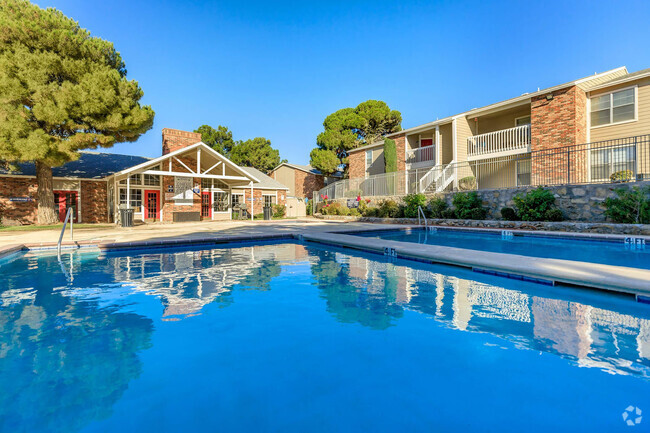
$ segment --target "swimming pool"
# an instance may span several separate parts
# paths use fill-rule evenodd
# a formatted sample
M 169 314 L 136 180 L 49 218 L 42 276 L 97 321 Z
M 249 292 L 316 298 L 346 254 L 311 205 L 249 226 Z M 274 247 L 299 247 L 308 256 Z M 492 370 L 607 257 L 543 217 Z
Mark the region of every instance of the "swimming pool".
M 286 242 L 213 249 L 184 249 L 104 254 L 94 251 L 67 253 L 59 263 L 55 255 L 27 253 L 0 266 L 4 276 L 0 297 L 0 431 L 22 432 L 187 431 L 279 431 L 283 432 L 380 431 L 628 431 L 622 416 L 628 406 L 650 409 L 650 308 L 630 297 L 567 287 L 550 287 L 484 275 L 460 268 L 408 262 L 312 245 Z
M 650 269 L 650 246 L 626 244 L 622 239 L 609 241 L 601 240 L 593 240 L 535 235 L 523 235 L 503 236 L 499 231 L 487 231 L 447 229 L 442 228 L 431 231 L 417 228 L 410 230 L 398 230 L 363 232 L 356 234 L 360 236 L 423 244 L 428 244 L 519 255 L 579 261 L 647 269 Z

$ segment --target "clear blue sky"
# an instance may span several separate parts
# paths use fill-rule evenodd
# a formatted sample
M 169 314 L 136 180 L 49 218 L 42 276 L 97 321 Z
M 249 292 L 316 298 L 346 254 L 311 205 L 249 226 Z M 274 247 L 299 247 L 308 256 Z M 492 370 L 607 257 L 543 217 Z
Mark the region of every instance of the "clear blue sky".
M 95 35 L 114 42 L 126 62 L 129 78 L 138 80 L 145 93 L 143 102 L 152 106 L 156 113 L 155 126 L 135 143 L 115 145 L 113 152 L 151 156 L 160 155 L 162 127 L 192 130 L 202 124 L 229 126 L 236 139 L 266 136 L 288 161 L 306 165 L 326 114 L 371 99 L 383 100 L 403 114 L 403 127 L 410 127 L 473 108 L 623 65 L 631 71 L 650 67 L 650 1 L 620 2 L 572 1 L 516 2 L 323 1 L 309 0 L 285 2 L 129 0 L 94 1 L 84 0 L 35 0 L 41 7 L 54 6 L 75 19 Z

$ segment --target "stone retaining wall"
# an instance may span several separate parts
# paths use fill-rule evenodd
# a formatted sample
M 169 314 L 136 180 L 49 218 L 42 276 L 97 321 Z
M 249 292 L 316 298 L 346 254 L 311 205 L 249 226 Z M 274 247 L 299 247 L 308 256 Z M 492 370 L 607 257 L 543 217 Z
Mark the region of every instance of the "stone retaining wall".
M 427 224 L 431 225 L 455 227 L 488 228 L 515 230 L 550 231 L 608 234 L 637 235 L 650 236 L 650 225 L 636 224 L 592 223 L 576 222 L 536 222 L 485 220 L 436 219 L 429 219 Z M 408 218 L 380 218 L 325 215 L 317 214 L 316 218 L 328 220 L 353 221 L 387 224 L 417 224 L 419 220 Z
M 638 182 L 574 185 L 550 186 L 545 188 L 551 191 L 556 196 L 556 204 L 563 212 L 566 219 L 572 221 L 580 221 L 594 223 L 606 221 L 604 202 L 608 197 L 616 197 L 615 190 L 620 188 L 625 189 L 630 189 L 635 186 L 640 187 L 650 186 L 650 181 Z M 504 207 L 514 207 L 513 197 L 520 193 L 526 193 L 536 187 L 521 187 L 508 189 L 483 190 L 477 191 L 482 200 L 483 204 L 488 210 L 488 217 L 492 219 L 501 219 L 500 210 Z M 389 197 L 362 197 L 371 200 L 370 206 L 378 206 L 383 200 L 393 200 L 401 204 L 403 197 L 395 196 Z M 427 194 L 428 199 L 438 196 L 443 197 L 451 207 L 453 196 L 457 193 L 447 193 L 443 194 Z M 337 199 L 336 201 L 346 204 L 348 199 Z

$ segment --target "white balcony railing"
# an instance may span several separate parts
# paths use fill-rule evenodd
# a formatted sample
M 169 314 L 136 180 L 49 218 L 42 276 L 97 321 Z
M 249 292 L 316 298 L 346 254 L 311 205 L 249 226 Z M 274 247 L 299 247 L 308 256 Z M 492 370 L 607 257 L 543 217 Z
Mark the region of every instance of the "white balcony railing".
M 531 131 L 530 124 L 469 137 L 467 140 L 468 148 L 468 157 L 473 157 L 496 154 L 500 156 L 507 154 L 521 153 L 530 151 L 531 137 Z
M 431 164 L 435 164 L 435 146 L 431 145 L 410 150 L 407 150 L 406 161 L 407 164 L 413 164 L 426 162 L 430 162 Z

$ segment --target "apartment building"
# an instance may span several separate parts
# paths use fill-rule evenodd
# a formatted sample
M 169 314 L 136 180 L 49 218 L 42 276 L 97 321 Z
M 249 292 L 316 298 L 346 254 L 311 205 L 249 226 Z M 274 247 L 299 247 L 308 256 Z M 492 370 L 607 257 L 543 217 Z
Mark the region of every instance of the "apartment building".
M 533 185 L 642 180 L 650 180 L 650 76 L 650 69 L 629 73 L 625 66 L 464 112 L 388 135 L 396 143 L 398 172 L 405 178 L 391 180 L 400 192 L 440 192 L 454 190 L 504 188 Z M 350 178 L 380 178 L 384 172 L 382 141 L 350 151 Z

